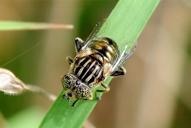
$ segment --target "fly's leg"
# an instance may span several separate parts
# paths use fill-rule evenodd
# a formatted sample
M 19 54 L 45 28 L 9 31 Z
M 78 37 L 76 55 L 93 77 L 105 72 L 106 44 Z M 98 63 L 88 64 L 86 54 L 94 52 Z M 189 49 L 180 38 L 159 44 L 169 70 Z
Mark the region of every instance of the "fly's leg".
M 126 73 L 126 69 L 122 66 L 121 66 L 115 70 L 111 73 L 111 76 L 119 76 L 127 74 Z
M 68 101 L 70 101 L 68 97 L 66 97 L 65 93 L 64 95 L 63 93 L 62 98 Z M 74 107 L 75 107 L 75 106 L 79 100 L 78 99 L 74 101 L 71 106 Z
M 72 103 L 72 107 L 75 107 L 76 104 L 79 100 L 78 99 L 76 100 Z
M 104 92 L 106 92 L 110 91 L 110 88 L 104 84 L 102 82 L 101 85 L 104 89 Z
M 69 101 L 69 99 L 64 93 L 62 96 L 63 99 Z
M 76 51 L 79 52 L 84 45 L 84 42 L 81 38 L 77 37 L 75 39 L 75 43 Z
M 105 92 L 105 90 L 96 90 L 95 95 L 96 100 L 99 100 L 97 101 L 101 100 L 101 96 L 97 94 Z
M 66 56 L 66 59 L 69 65 L 70 65 L 74 62 L 73 58 L 72 58 L 68 56 L 67 58 Z
M 97 94 L 100 93 L 108 92 L 110 89 L 109 87 L 102 83 L 101 82 L 101 86 L 105 89 L 103 90 L 96 90 L 95 94 L 96 100 L 101 100 L 101 96 Z
M 134 48 L 131 49 L 131 51 L 125 52 L 124 51 L 120 57 L 119 58 L 121 59 L 116 60 L 118 61 L 114 63 L 116 64 L 113 65 L 111 76 L 116 76 L 125 75 L 126 73 L 126 71 L 124 67 L 119 65 L 123 65 L 125 61 L 125 60 L 129 59 L 134 52 L 136 48 L 136 45 L 132 47 Z M 129 48 L 127 46 L 124 48 Z

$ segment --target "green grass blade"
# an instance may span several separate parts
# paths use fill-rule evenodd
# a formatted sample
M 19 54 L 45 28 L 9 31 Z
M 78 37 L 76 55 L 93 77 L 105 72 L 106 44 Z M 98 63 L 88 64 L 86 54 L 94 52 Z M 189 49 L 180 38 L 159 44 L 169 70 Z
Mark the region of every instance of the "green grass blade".
M 73 29 L 73 25 L 67 24 L 59 24 L 45 23 L 41 23 L 27 22 L 11 21 L 0 21 L 0 31 L 4 31 L 17 30 L 36 30 L 51 29 Z
M 154 10 L 158 4 L 160 0 L 150 0 L 152 1 L 144 0 L 119 0 L 118 4 L 116 6 L 98 33 L 98 36 L 107 36 L 115 40 L 119 46 L 121 53 L 124 49 L 126 45 L 127 46 L 128 44 L 128 49 L 125 50 L 130 50 L 135 44 L 138 37 L 142 31 L 146 23 L 149 19 Z M 95 106 L 97 102 L 98 101 L 80 101 L 76 107 L 71 107 L 67 101 L 62 99 L 62 92 L 61 94 L 55 102 L 50 110 L 47 114 L 40 126 L 40 128 L 78 128 L 82 126 L 84 121 L 85 121 Z M 108 85 L 110 82 L 112 78 L 108 78 L 104 83 Z

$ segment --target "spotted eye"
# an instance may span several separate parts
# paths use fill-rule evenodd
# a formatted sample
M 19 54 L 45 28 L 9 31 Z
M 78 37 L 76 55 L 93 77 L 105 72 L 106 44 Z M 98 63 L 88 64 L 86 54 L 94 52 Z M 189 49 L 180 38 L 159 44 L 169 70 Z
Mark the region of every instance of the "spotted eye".
M 86 95 L 87 97 L 88 91 L 85 87 L 82 94 L 84 98 Z
M 64 83 L 66 84 L 70 84 L 71 83 L 70 78 L 69 76 L 65 75 L 64 78 Z
M 64 87 L 69 88 L 70 88 L 72 83 L 71 80 L 71 79 L 69 75 L 65 75 L 64 78 L 63 82 L 64 86 Z

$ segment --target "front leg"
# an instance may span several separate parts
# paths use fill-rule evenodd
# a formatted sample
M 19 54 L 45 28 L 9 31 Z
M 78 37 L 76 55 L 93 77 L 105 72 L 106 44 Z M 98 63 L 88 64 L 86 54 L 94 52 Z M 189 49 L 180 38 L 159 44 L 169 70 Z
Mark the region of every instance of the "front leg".
M 75 107 L 76 103 L 80 100 L 76 99 L 72 104 L 72 107 Z
M 104 89 L 104 92 L 109 92 L 110 91 L 110 87 L 106 86 L 105 84 L 101 83 L 101 85 Z

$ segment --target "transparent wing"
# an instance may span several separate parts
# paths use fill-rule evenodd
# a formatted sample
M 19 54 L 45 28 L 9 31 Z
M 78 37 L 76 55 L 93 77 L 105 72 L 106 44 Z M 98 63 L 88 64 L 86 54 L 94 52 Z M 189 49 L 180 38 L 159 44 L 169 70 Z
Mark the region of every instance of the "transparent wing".
M 120 55 L 119 58 L 115 61 L 117 62 L 114 62 L 113 66 L 112 71 L 114 71 L 120 66 L 124 64 L 126 60 L 127 61 L 129 59 L 134 52 L 136 48 L 137 45 L 136 45 L 129 51 L 130 50 L 126 50 L 128 49 L 128 45 L 127 45 L 124 50 Z
M 96 39 L 97 37 L 98 39 L 97 34 L 99 31 L 101 27 L 105 20 L 102 22 L 97 23 L 87 38 L 85 42 L 85 45 L 81 48 L 83 49 L 87 48 L 92 42 L 93 44 L 92 40 Z

